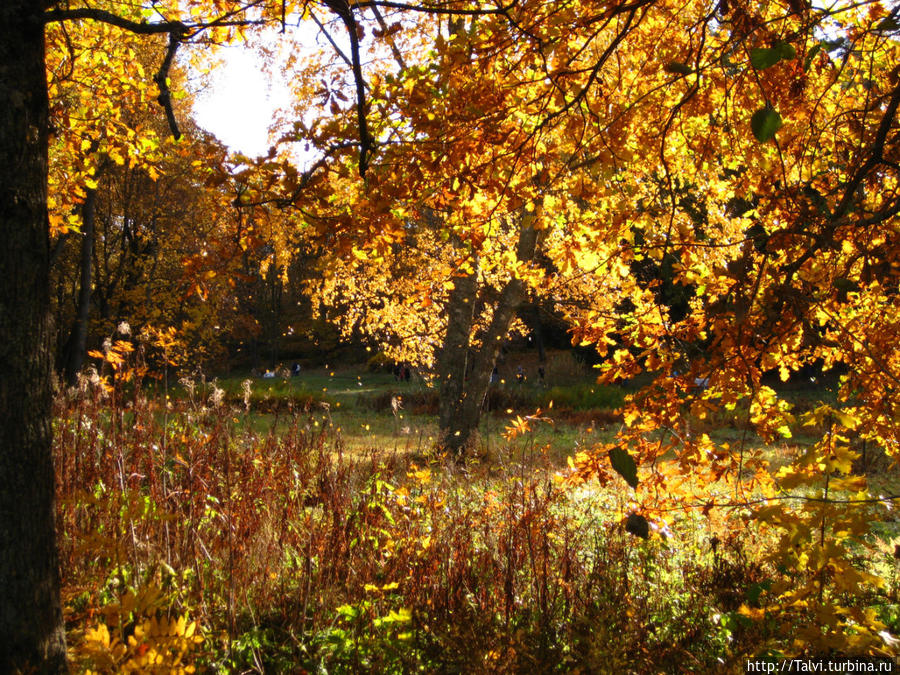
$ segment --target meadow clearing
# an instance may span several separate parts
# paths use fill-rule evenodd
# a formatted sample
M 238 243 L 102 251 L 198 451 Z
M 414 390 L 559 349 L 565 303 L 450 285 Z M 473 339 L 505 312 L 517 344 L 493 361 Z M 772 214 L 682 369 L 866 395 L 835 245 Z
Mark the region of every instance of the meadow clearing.
M 770 554 L 778 539 L 772 528 L 746 526 L 755 516 L 751 505 L 706 509 L 685 504 L 654 520 L 649 537 L 635 536 L 627 518 L 635 493 L 622 479 L 606 484 L 573 480 L 567 457 L 611 439 L 623 422 L 615 411 L 631 388 L 596 386 L 590 372 L 570 364 L 544 382 L 503 382 L 491 393 L 476 450 L 462 463 L 434 453 L 434 391 L 418 377 L 398 382 L 390 372 L 370 372 L 364 366 L 306 369 L 298 377 L 194 379 L 139 388 L 121 378 L 107 388 L 87 383 L 58 401 L 56 438 L 65 612 L 73 664 L 98 672 L 188 672 L 485 673 L 580 672 L 584 673 L 741 672 L 748 657 L 795 654 L 797 634 L 817 625 L 817 617 L 765 611 L 771 592 L 786 577 L 799 584 L 797 571 L 773 567 Z M 897 524 L 888 518 L 854 547 L 859 573 L 883 580 L 852 599 L 854 611 L 870 612 L 890 633 L 898 630 Z M 774 471 L 802 453 L 803 438 L 771 446 L 752 442 Z M 723 424 L 710 431 L 719 441 L 746 436 L 744 430 Z M 876 481 L 896 485 L 896 470 L 879 467 Z M 731 485 L 703 485 L 708 494 L 727 494 Z M 816 392 L 798 391 L 798 403 Z

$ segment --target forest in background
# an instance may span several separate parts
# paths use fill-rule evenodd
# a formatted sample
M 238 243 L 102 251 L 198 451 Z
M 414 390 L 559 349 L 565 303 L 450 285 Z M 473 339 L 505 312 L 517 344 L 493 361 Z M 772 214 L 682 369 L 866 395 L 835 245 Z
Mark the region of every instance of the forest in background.
M 0 440 L 0 632 L 11 637 L 0 651 L 0 669 L 105 671 L 633 672 L 741 670 L 747 657 L 895 657 L 898 637 L 896 506 L 900 367 L 898 216 L 900 212 L 900 16 L 889 2 L 686 0 L 451 2 L 203 0 L 16 2 L 0 11 L 0 146 L 4 159 L 0 407 L 9 412 Z M 294 106 L 278 112 L 266 157 L 236 156 L 191 120 L 191 78 L 215 64 L 216 49 L 235 44 L 260 51 L 294 91 Z M 510 346 L 528 341 L 540 355 L 523 382 L 513 381 L 523 355 Z M 319 47 L 290 48 L 301 23 L 318 27 Z M 301 375 L 243 379 L 251 369 L 274 370 L 298 362 Z M 414 369 L 415 378 L 393 378 L 393 364 Z

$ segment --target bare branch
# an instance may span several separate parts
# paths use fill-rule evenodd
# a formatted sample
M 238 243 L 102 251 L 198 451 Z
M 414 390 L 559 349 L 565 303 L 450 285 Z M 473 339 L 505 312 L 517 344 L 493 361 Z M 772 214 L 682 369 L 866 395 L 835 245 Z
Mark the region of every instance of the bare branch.
M 176 140 L 180 139 L 181 133 L 178 127 L 171 101 L 171 93 L 168 84 L 168 74 L 172 64 L 176 52 L 181 42 L 181 34 L 173 30 L 169 35 L 169 42 L 164 60 L 154 78 L 160 91 L 157 102 L 164 108 L 168 124 L 173 136 Z
M 365 94 L 366 84 L 362 73 L 359 41 L 357 33 L 357 25 L 348 0 L 325 0 L 325 4 L 342 19 L 346 27 L 350 43 L 352 64 L 357 96 L 357 113 L 360 145 L 359 154 L 359 175 L 364 177 L 368 167 L 368 162 L 373 140 L 368 131 Z
M 310 8 L 309 14 L 322 33 L 326 38 L 340 58 L 349 66 L 352 68 L 352 61 L 344 53 L 336 43 L 326 28 Z

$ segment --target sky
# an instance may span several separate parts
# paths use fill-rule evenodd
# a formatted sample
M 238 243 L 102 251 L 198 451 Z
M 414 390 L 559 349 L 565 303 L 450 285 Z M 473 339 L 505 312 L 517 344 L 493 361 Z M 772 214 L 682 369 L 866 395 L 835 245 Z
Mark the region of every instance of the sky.
M 278 77 L 271 77 L 261 60 L 253 50 L 240 47 L 224 48 L 221 64 L 209 76 L 208 87 L 196 97 L 193 109 L 196 122 L 202 127 L 216 136 L 232 150 L 253 157 L 266 154 L 269 147 L 268 128 L 273 119 L 273 113 L 278 107 L 287 105 L 291 94 Z
M 204 91 L 196 95 L 193 108 L 195 121 L 234 151 L 253 157 L 266 154 L 269 148 L 268 127 L 273 121 L 273 112 L 280 108 L 290 108 L 292 94 L 275 67 L 275 74 L 252 45 L 223 46 L 218 53 L 220 65 L 202 78 L 206 86 Z M 313 21 L 289 22 L 290 28 L 285 35 L 278 30 L 270 30 L 255 37 L 256 43 L 267 47 L 270 54 L 277 62 L 286 63 L 289 52 L 312 53 L 327 42 Z M 333 39 L 347 52 L 345 36 L 332 30 Z

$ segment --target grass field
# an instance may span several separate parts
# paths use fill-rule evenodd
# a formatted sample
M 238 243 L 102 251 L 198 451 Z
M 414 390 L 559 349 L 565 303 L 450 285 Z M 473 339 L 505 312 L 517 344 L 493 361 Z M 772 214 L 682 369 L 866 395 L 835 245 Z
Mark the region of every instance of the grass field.
M 364 366 L 346 367 L 324 367 L 303 370 L 299 375 L 265 378 L 244 373 L 208 380 L 193 380 L 186 388 L 184 380 L 167 392 L 174 398 L 191 400 L 196 404 L 208 403 L 215 387 L 224 391 L 224 401 L 234 406 L 245 405 L 252 414 L 250 423 L 257 432 L 277 430 L 295 413 L 303 413 L 309 424 L 331 429 L 340 435 L 346 449 L 353 451 L 380 449 L 423 455 L 434 443 L 436 436 L 437 390 L 416 373 L 408 381 L 398 381 L 391 372 L 367 370 Z M 618 421 L 613 412 L 624 400 L 626 388 L 603 387 L 592 382 L 592 374 L 566 352 L 550 354 L 544 383 L 538 380 L 536 362 L 520 358 L 509 363 L 505 369 L 511 376 L 492 387 L 486 400 L 476 455 L 490 459 L 504 446 L 501 435 L 511 419 L 541 411 L 546 422 L 537 425 L 533 439 L 536 446 L 550 446 L 553 458 L 563 463 L 574 448 L 587 446 L 610 435 L 609 428 Z M 514 372 L 522 364 L 530 376 L 521 384 L 515 381 Z

